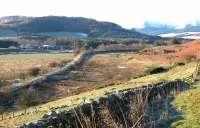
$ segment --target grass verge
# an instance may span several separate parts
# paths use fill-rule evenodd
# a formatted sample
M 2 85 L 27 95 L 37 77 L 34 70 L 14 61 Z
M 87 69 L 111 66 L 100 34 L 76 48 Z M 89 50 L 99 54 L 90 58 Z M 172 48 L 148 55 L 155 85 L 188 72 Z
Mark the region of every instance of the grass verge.
M 181 113 L 181 116 L 180 120 L 174 122 L 171 126 L 173 128 L 199 128 L 200 126 L 200 81 L 198 81 L 191 90 L 187 91 L 183 93 L 182 93 L 175 98 L 173 103 L 178 112 Z

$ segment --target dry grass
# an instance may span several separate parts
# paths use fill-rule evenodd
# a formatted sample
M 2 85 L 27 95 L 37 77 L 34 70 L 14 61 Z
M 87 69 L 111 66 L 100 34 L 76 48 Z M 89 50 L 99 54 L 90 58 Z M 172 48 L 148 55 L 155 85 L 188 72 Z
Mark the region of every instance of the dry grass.
M 172 45 L 164 46 L 154 47 L 151 49 L 147 49 L 142 53 L 148 55 L 153 56 L 157 55 L 158 56 L 164 56 L 160 58 L 159 59 L 165 63 L 165 62 L 169 61 L 174 62 L 187 61 L 187 60 L 189 56 L 189 60 L 192 59 L 200 59 L 200 40 L 197 40 L 189 42 L 182 44 L 176 45 Z
M 142 60 L 142 55 L 138 55 L 137 53 L 133 53 L 129 52 L 131 53 L 121 53 L 103 54 L 99 54 L 94 56 L 88 61 L 83 65 L 83 67 L 75 69 L 68 74 L 63 74 L 64 79 L 61 77 L 62 80 L 57 82 L 48 82 L 44 83 L 36 88 L 35 89 L 36 93 L 37 91 L 40 96 L 38 97 L 41 97 L 39 101 L 43 104 L 44 103 L 62 98 L 70 96 L 79 94 L 83 92 L 90 91 L 94 89 L 101 88 L 119 83 L 123 83 L 140 76 L 143 75 L 144 71 L 148 68 L 155 64 L 155 65 L 162 66 L 166 66 L 170 65 L 168 63 L 164 64 L 163 64 L 158 61 L 156 61 L 156 58 L 143 57 L 143 59 Z
M 27 109 L 27 112 L 31 112 L 35 111 L 35 107 L 36 108 L 42 112 L 37 112 L 31 115 L 23 115 L 15 118 L 4 120 L 0 122 L 0 126 L 9 127 L 14 127 L 14 125 L 21 125 L 30 121 L 37 120 L 44 114 L 50 111 L 50 108 L 59 108 L 68 109 L 72 107 L 76 106 L 83 103 L 86 100 L 94 99 L 102 96 L 107 93 L 122 90 L 139 86 L 144 85 L 161 82 L 162 81 L 171 81 L 177 79 L 181 79 L 185 78 L 189 76 L 195 71 L 196 67 L 196 63 L 191 63 L 184 66 L 177 67 L 165 73 L 151 75 L 135 79 L 131 80 L 126 83 L 121 84 L 117 85 L 109 86 L 104 88 L 98 89 L 91 91 L 68 97 L 58 100 L 54 101 L 41 105 Z
M 51 54 L 45 53 L 46 54 L 40 53 L 36 54 L 14 54 L 0 55 L 0 79 L 7 80 L 19 79 L 23 79 L 29 77 L 28 72 L 33 68 L 37 68 L 41 69 L 41 72 L 44 73 L 49 71 L 52 70 L 52 63 L 57 63 L 59 64 L 63 62 L 64 61 L 70 61 L 74 56 L 74 54 L 68 53 Z
M 156 74 L 142 77 L 134 79 L 132 78 L 135 74 L 136 70 L 141 72 L 145 70 L 143 69 L 149 67 L 156 65 L 163 66 L 169 66 L 173 62 L 177 62 L 173 60 L 178 60 L 176 54 L 179 50 L 172 54 L 168 54 L 162 53 L 163 49 L 158 47 L 158 52 L 154 50 L 154 51 L 144 53 L 136 54 L 123 54 L 101 55 L 97 55 L 92 58 L 85 66 L 92 67 L 87 70 L 83 69 L 84 71 L 83 75 L 78 74 L 82 79 L 80 80 L 83 85 L 84 81 L 86 86 L 87 84 L 88 86 L 87 78 L 94 80 L 95 76 L 98 80 L 96 81 L 104 81 L 112 79 L 113 81 L 120 80 L 118 76 L 121 72 L 122 79 L 119 83 L 123 81 L 127 81 L 124 76 L 130 77 L 128 78 L 132 79 L 127 82 L 123 82 L 123 84 L 118 84 L 107 86 L 102 88 L 98 88 L 82 93 L 57 100 L 49 102 L 48 103 L 27 109 L 28 112 L 34 112 L 36 109 L 41 111 L 30 115 L 23 115 L 15 118 L 4 120 L 0 122 L 0 126 L 9 127 L 14 127 L 15 125 L 19 125 L 35 120 L 37 120 L 42 117 L 42 115 L 48 112 L 53 108 L 68 109 L 83 103 L 85 101 L 103 96 L 104 94 L 117 91 L 144 85 L 152 84 L 164 81 L 171 81 L 177 79 L 182 79 L 192 75 L 196 68 L 196 63 L 192 63 L 177 67 L 173 68 L 169 71 L 164 73 Z M 24 111 L 20 111 L 15 114 L 23 112 Z M 180 46 L 179 49 L 185 48 Z M 99 79 L 99 75 L 103 79 Z M 80 85 L 79 83 L 75 83 L 76 85 Z M 77 74 L 75 74 L 76 79 L 77 78 Z M 64 82 L 67 84 L 70 82 Z M 174 49 L 174 46 L 171 48 Z M 56 64 L 51 64 L 54 65 Z
M 163 63 L 159 61 L 158 56 L 152 56 L 140 55 L 137 53 L 117 53 L 119 54 L 113 53 L 115 54 L 105 54 L 95 55 L 92 59 L 88 61 L 86 65 L 89 69 L 88 68 L 88 72 L 86 68 L 86 73 L 88 76 L 92 76 L 92 80 L 100 81 L 102 86 L 104 82 L 105 84 L 105 85 L 110 83 L 123 82 L 139 76 L 143 74 L 146 69 L 155 65 L 160 66 L 168 67 L 170 64 L 166 62 L 167 63 Z

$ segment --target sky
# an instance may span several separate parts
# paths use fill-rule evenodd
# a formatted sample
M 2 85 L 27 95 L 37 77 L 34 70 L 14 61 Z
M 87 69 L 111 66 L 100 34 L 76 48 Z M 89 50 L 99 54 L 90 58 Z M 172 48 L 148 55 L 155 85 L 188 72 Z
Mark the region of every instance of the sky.
M 188 23 L 193 23 L 198 20 L 200 20 L 200 0 L 1 0 L 0 9 L 0 17 L 5 16 L 17 15 L 30 16 L 45 16 L 54 15 L 58 16 L 81 17 L 92 18 L 101 21 L 108 21 L 116 23 L 124 27 L 125 28 L 129 28 L 142 27 L 145 21 L 153 21 L 169 23 L 177 25 L 179 27 L 181 27 Z

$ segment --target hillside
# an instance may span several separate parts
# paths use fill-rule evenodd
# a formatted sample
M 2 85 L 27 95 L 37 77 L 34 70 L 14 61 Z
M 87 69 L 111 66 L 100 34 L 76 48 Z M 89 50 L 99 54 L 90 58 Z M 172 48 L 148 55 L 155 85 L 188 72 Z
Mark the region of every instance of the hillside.
M 170 25 L 166 23 L 152 22 L 147 22 L 145 23 L 143 28 L 136 29 L 136 31 L 144 34 L 151 35 L 157 35 L 163 37 L 173 37 L 189 39 L 198 39 L 200 38 L 199 34 L 200 30 L 200 23 L 197 22 L 195 25 L 191 24 L 188 24 L 186 25 L 182 28 L 176 28 L 178 27 L 174 25 Z
M 138 33 L 138 32 L 133 31 L 125 29 L 118 25 L 114 23 L 108 22 L 102 22 L 91 19 L 79 17 L 66 17 L 50 16 L 46 16 L 48 17 L 27 18 L 21 19 L 19 23 L 19 20 L 12 20 L 12 22 L 8 22 L 3 24 L 0 24 L 0 28 L 3 29 L 10 30 L 14 30 L 15 32 L 26 33 L 35 33 L 56 32 L 65 32 L 82 33 L 86 34 L 90 37 L 115 37 L 120 38 L 120 37 L 141 38 L 145 39 L 154 38 L 159 38 L 157 37 L 153 37 Z
M 166 38 L 170 37 L 168 38 L 174 38 L 174 37 L 178 38 L 189 39 L 200 39 L 200 32 L 196 31 L 198 32 L 194 31 L 196 32 L 192 32 L 188 31 L 190 32 L 179 32 L 169 33 L 158 35 L 162 37 L 168 37 Z
M 1 17 L 0 20 L 0 24 L 3 24 L 1 25 L 6 24 L 10 24 L 16 22 L 20 22 L 25 20 L 29 18 L 28 17 L 22 16 L 4 16 L 6 17 Z
M 149 35 L 159 35 L 172 32 L 176 31 L 175 26 L 163 23 L 156 22 L 150 21 L 144 23 L 144 27 L 142 28 L 136 29 L 137 32 L 143 33 Z
M 49 112 L 50 111 L 49 109 L 63 110 L 71 108 L 84 103 L 84 99 L 88 99 L 86 100 L 89 101 L 92 99 L 95 99 L 104 95 L 108 93 L 115 92 L 122 90 L 130 89 L 132 88 L 141 87 L 142 85 L 146 85 L 154 83 L 158 83 L 164 81 L 172 81 L 178 79 L 183 79 L 189 76 L 194 72 L 196 63 L 191 63 L 184 66 L 174 68 L 168 72 L 160 74 L 156 74 L 138 78 L 132 80 L 122 84 L 114 85 L 103 88 L 93 90 L 93 91 L 86 92 L 76 95 L 64 98 L 41 105 L 32 107 L 26 110 L 27 114 L 20 114 L 24 112 L 25 111 L 19 111 L 14 114 L 18 115 L 22 115 L 20 116 L 16 116 L 16 117 L 0 121 L 0 125 L 2 126 L 13 127 L 17 125 L 19 125 L 18 126 L 31 121 L 40 119 L 45 114 Z M 40 111 L 35 112 L 33 111 L 38 110 Z M 31 116 L 28 114 L 29 112 L 31 115 Z M 30 113 L 35 113 L 33 114 Z

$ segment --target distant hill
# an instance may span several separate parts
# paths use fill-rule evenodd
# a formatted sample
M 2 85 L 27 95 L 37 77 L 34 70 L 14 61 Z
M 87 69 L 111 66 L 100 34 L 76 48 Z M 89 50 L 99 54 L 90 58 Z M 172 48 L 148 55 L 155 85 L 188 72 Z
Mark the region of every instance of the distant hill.
M 25 20 L 29 18 L 28 17 L 22 16 L 8 16 L 4 17 L 1 17 L 0 20 L 0 25 L 8 24 L 20 22 Z
M 118 25 L 114 23 L 108 22 L 102 22 L 91 19 L 79 17 L 65 17 L 51 16 L 48 16 L 44 17 L 33 17 L 29 18 L 25 17 L 21 19 L 17 18 L 16 23 L 14 19 L 12 22 L 8 22 L 6 23 L 0 24 L 0 28 L 2 29 L 11 30 L 16 32 L 25 33 L 48 33 L 63 32 L 80 33 L 84 35 L 85 36 L 86 35 L 90 37 L 116 37 L 121 38 L 125 37 L 132 38 L 139 38 L 144 39 L 157 38 L 159 37 L 149 36 L 133 31 L 125 29 Z M 10 18 L 13 19 L 15 18 Z
M 188 24 L 183 28 L 181 29 L 176 30 L 179 32 L 200 32 L 200 23 L 195 24 L 197 25 Z
M 172 32 L 176 31 L 176 27 L 172 25 L 158 22 L 147 21 L 149 22 L 145 22 L 144 25 L 144 27 L 139 29 L 136 29 L 136 31 L 144 34 L 151 35 L 159 35 Z
M 200 39 L 200 24 L 198 21 L 195 25 L 191 24 L 184 25 L 186 26 L 182 28 L 177 28 L 173 25 L 166 24 L 162 23 L 150 22 L 146 22 L 144 25 L 144 27 L 139 29 L 136 29 L 136 31 L 144 34 L 157 36 L 166 37 L 174 37 L 188 39 Z

